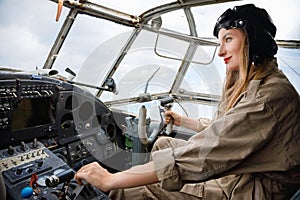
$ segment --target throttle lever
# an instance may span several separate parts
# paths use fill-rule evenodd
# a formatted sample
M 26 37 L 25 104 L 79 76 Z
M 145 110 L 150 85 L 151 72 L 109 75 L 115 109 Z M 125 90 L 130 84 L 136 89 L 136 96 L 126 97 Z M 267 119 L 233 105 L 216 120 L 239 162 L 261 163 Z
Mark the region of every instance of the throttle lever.
M 84 188 L 88 183 L 84 180 L 81 180 L 83 184 L 81 185 L 78 184 L 76 187 L 73 191 L 70 197 L 71 200 L 76 200 L 76 199 Z

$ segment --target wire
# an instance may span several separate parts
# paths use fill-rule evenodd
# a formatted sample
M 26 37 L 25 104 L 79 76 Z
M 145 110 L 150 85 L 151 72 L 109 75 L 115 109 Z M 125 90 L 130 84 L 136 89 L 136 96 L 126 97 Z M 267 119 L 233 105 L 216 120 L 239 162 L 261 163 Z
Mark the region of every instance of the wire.
M 185 113 L 186 116 L 189 117 L 187 111 L 185 109 L 177 99 L 174 99 L 174 100 L 182 109 Z
M 287 63 L 284 59 L 280 58 L 280 61 L 281 59 L 283 63 L 284 62 L 293 72 L 299 76 L 300 76 L 300 74 Z

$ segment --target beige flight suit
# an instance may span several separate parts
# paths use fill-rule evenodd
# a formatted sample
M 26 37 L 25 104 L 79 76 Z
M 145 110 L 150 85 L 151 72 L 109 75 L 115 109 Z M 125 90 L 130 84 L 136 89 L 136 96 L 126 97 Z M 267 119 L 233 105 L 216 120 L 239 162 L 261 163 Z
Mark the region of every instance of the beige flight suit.
M 300 100 L 299 95 L 281 71 L 276 67 L 272 73 L 267 75 L 261 80 L 252 80 L 247 89 L 240 97 L 232 109 L 225 113 L 221 104 L 214 120 L 208 125 L 198 126 L 203 130 L 193 136 L 188 141 L 165 137 L 159 138 L 154 145 L 152 155 L 155 168 L 160 183 L 136 188 L 112 191 L 109 196 L 113 199 L 187 199 L 238 199 L 254 199 L 258 200 L 271 199 L 289 199 L 300 186 Z

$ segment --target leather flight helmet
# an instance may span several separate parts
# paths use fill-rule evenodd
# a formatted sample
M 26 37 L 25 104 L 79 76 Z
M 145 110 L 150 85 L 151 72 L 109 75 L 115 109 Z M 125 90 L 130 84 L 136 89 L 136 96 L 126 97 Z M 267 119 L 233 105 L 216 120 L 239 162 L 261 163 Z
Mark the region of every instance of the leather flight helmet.
M 218 38 L 218 33 L 221 28 L 229 29 L 240 28 L 245 30 L 247 34 L 249 43 L 249 55 L 250 63 L 254 62 L 255 65 L 261 64 L 266 58 L 273 58 L 276 53 L 277 53 L 278 47 L 274 39 L 276 32 L 276 27 L 273 23 L 271 18 L 265 9 L 259 8 L 252 4 L 245 4 L 247 5 L 236 6 L 232 9 L 226 10 L 218 19 L 214 28 L 213 35 Z

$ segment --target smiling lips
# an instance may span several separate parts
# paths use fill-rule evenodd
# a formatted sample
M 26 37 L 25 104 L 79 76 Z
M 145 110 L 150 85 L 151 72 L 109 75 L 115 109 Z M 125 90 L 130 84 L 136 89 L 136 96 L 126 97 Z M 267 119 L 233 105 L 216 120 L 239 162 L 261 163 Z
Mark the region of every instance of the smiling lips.
M 225 64 L 229 64 L 228 63 L 231 58 L 232 57 L 226 57 L 228 58 L 224 58 L 224 60 Z

